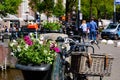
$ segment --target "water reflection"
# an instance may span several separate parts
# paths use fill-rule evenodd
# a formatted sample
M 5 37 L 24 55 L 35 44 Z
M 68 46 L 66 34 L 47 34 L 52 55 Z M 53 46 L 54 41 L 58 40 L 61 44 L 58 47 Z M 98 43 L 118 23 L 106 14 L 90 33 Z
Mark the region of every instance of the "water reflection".
M 24 80 L 23 76 L 20 70 L 14 69 L 8 69 L 4 71 L 0 71 L 0 80 Z

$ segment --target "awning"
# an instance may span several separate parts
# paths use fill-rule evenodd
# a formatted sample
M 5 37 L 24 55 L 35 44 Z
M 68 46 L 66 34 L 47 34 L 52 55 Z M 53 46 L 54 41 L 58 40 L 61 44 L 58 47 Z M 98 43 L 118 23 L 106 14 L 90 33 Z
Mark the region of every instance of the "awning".
M 23 20 L 34 20 L 36 19 L 32 16 L 28 14 L 23 14 L 22 16 Z
M 29 24 L 27 27 L 27 28 L 32 29 L 36 29 L 37 30 L 38 29 L 38 25 L 36 24 Z
M 20 19 L 16 16 L 11 14 L 8 14 L 7 16 L 2 19 L 5 20 L 18 20 Z

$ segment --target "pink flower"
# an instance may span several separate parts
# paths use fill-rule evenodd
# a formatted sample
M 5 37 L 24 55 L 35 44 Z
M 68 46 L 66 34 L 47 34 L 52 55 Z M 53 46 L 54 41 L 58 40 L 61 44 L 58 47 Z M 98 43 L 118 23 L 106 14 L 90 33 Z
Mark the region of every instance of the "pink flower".
M 53 50 L 57 53 L 61 52 L 59 51 L 61 50 L 57 47 L 54 47 Z
M 61 50 L 57 47 L 50 47 L 50 50 L 53 50 L 57 53 L 61 52 L 59 51 Z
M 27 43 L 29 46 L 33 45 L 33 43 L 30 39 Z
M 55 46 L 55 44 L 53 42 L 50 46 L 50 48 L 54 48 Z
M 60 51 L 60 50 L 55 43 L 51 43 L 50 48 L 50 50 L 53 50 L 57 53 L 61 52 Z
M 25 36 L 24 39 L 25 43 L 29 45 L 29 46 L 33 45 L 33 41 L 31 40 L 29 36 Z
M 26 41 L 30 40 L 30 37 L 28 35 L 24 37 L 24 41 Z

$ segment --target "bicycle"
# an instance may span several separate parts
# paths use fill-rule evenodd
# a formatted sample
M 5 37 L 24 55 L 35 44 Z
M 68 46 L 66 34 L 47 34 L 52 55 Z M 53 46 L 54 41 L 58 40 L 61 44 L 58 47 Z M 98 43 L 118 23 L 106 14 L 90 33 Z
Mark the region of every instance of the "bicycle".
M 105 62 L 108 62 L 109 59 L 109 63 L 105 63 L 107 64 L 105 65 L 103 65 L 106 68 L 106 65 L 107 65 L 111 66 L 112 64 L 112 62 L 113 58 L 110 58 L 106 57 L 106 55 L 94 54 L 94 49 L 93 44 L 95 44 L 99 47 L 97 48 L 101 48 L 97 45 L 99 44 L 97 44 L 93 41 L 88 42 L 80 43 L 70 38 L 64 38 L 64 42 L 61 45 L 61 53 L 62 57 L 61 55 L 62 61 L 62 73 L 64 76 L 65 77 L 61 80 L 88 80 L 88 76 L 100 76 L 100 80 L 102 80 L 103 76 L 106 75 L 110 74 L 110 71 L 107 70 L 109 69 L 106 69 L 102 70 L 105 71 L 103 70 L 109 71 L 106 73 L 105 72 L 101 74 L 98 74 L 102 72 L 100 72 L 96 74 L 96 72 L 92 71 L 95 73 L 91 74 L 93 73 L 84 73 L 86 72 L 82 73 L 82 72 L 78 70 L 81 66 L 80 64 L 78 64 L 78 62 L 82 62 L 82 60 L 82 58 L 86 59 L 86 61 L 83 61 L 84 63 L 85 62 L 84 64 L 87 64 L 88 69 L 89 68 L 91 68 L 91 66 L 94 66 L 92 62 L 91 63 L 91 59 L 94 59 L 95 61 L 94 56 L 96 56 L 96 55 L 104 58 L 105 57 Z M 72 44 L 72 46 L 70 45 L 71 49 L 70 47 L 70 50 L 66 50 L 68 49 L 64 46 L 65 44 Z M 92 50 L 92 55 L 90 54 L 88 54 L 88 48 L 91 47 L 93 51 Z M 71 63 L 70 63 L 67 61 L 66 60 L 67 57 L 71 57 Z M 82 66 L 82 67 L 86 67 L 86 65 L 83 66 L 82 64 Z M 79 61 L 77 60 L 81 59 L 81 61 Z M 101 64 L 100 65 L 96 65 L 98 66 L 102 65 Z M 78 65 L 79 66 L 76 66 L 74 65 Z M 93 62 L 96 64 L 94 61 Z M 73 74 L 71 75 L 68 74 Z M 97 60 L 97 57 L 96 58 Z
M 88 47 L 91 47 L 93 50 L 93 54 L 94 52 L 94 47 L 90 44 L 94 44 L 90 42 L 86 43 L 87 42 L 82 43 L 78 43 L 80 42 L 74 40 L 70 38 L 65 38 L 65 43 L 74 44 L 72 45 L 71 46 L 71 47 L 69 51 L 65 53 L 67 55 L 64 57 L 68 57 L 72 55 L 71 53 L 74 52 L 88 52 Z M 80 73 L 80 75 L 75 72 L 74 71 L 71 67 L 69 63 L 67 62 L 65 63 L 68 63 L 64 66 L 67 66 L 67 69 L 69 64 L 69 70 L 67 70 L 67 72 L 71 72 L 73 74 L 73 78 L 70 80 L 79 80 L 77 79 L 81 80 L 79 79 L 83 80 L 87 80 L 87 76 L 85 75 L 81 75 Z M 63 51 L 65 52 L 64 49 Z

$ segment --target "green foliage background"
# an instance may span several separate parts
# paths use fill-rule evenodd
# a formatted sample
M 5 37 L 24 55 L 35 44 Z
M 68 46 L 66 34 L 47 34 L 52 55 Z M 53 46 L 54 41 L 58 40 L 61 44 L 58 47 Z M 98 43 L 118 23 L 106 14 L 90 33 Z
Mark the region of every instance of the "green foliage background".
M 19 6 L 21 4 L 22 0 L 0 0 L 0 15 L 2 16 L 6 16 L 7 13 L 14 14 L 16 14 Z
M 91 15 L 90 15 L 91 13 L 93 17 L 94 16 L 97 18 L 109 19 L 113 18 L 114 2 L 114 0 L 81 0 L 79 1 L 81 1 L 81 8 L 80 12 L 81 11 L 83 15 L 83 19 L 89 19 Z M 51 13 L 58 17 L 59 17 L 66 14 L 71 12 L 72 11 L 72 7 L 75 6 L 76 8 L 76 12 L 78 9 L 78 2 L 79 0 L 72 0 L 66 0 L 66 8 L 63 7 L 62 2 L 65 0 L 58 0 L 58 1 L 55 5 L 54 0 L 30 0 L 30 3 L 29 4 L 31 8 L 33 11 L 42 13 L 43 12 L 47 12 L 49 17 L 50 15 L 51 17 Z M 7 14 L 5 13 L 15 14 L 17 13 L 18 7 L 22 1 L 23 0 L 0 0 L 0 15 L 6 16 L 5 15 Z M 120 13 L 120 6 L 118 5 L 116 5 L 116 9 L 117 13 Z M 89 9 L 92 8 L 92 10 Z M 91 3 L 91 7 L 90 5 Z
M 115 0 L 108 0 L 110 1 L 106 0 L 81 0 L 81 4 L 80 8 L 81 6 L 81 11 L 83 14 L 83 19 L 88 19 L 90 18 L 90 14 L 93 14 L 91 15 L 97 17 L 95 18 L 100 18 L 111 19 L 113 16 L 113 11 L 114 7 L 113 6 L 114 2 L 113 1 Z M 75 6 L 76 6 L 76 12 L 78 9 L 78 1 L 80 0 L 66 0 L 66 8 L 65 10 L 62 4 L 63 0 L 58 0 L 58 4 L 57 2 L 55 5 L 54 0 L 45 0 L 42 2 L 39 0 L 31 0 L 31 3 L 32 5 L 31 5 L 34 11 L 35 10 L 41 12 L 48 10 L 46 11 L 51 11 L 54 15 L 59 16 L 69 13 L 72 11 L 72 7 Z M 35 4 L 37 4 L 33 6 L 33 2 Z M 118 10 L 120 7 L 118 6 L 117 7 Z M 90 10 L 90 7 L 92 7 L 92 10 Z M 47 4 L 47 6 L 43 6 L 46 4 Z M 92 6 L 89 5 L 91 4 Z

